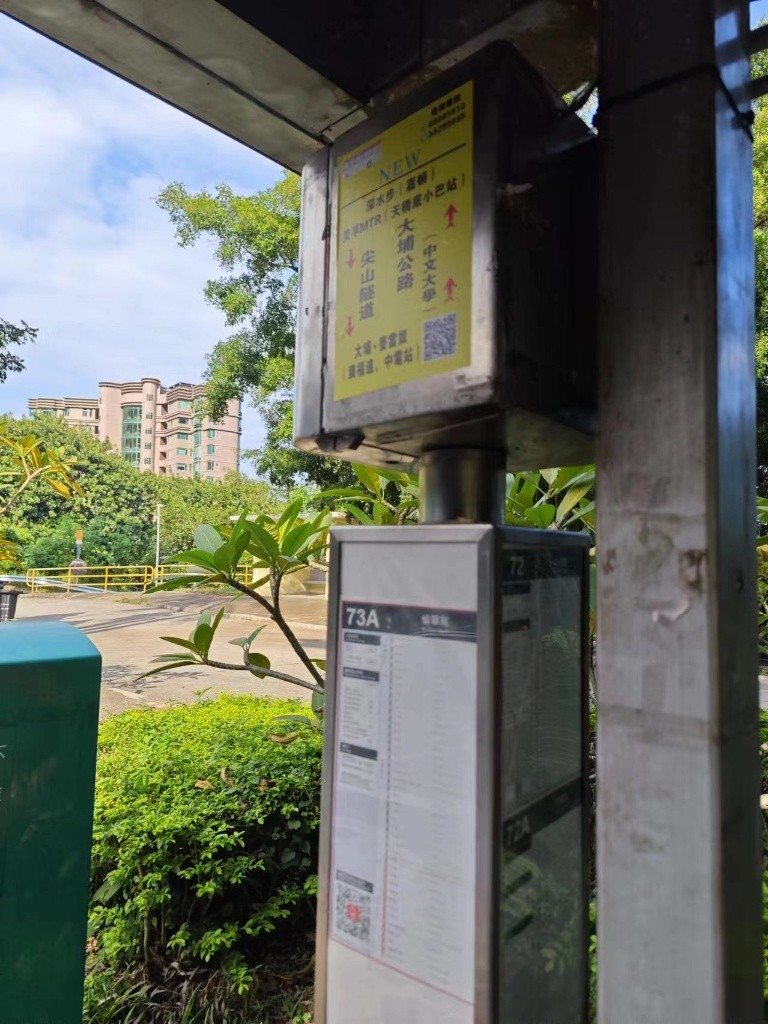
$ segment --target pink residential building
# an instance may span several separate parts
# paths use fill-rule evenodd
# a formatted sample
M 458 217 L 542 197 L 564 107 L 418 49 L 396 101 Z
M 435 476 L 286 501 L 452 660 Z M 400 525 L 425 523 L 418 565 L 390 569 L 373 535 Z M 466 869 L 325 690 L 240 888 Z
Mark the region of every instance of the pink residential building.
M 70 398 L 58 399 L 35 398 L 28 401 L 29 411 L 40 411 L 60 416 L 70 425 L 84 427 L 101 439 L 110 441 L 131 464 L 144 471 L 166 476 L 197 477 L 215 482 L 239 467 L 241 420 L 241 404 L 239 400 L 230 400 L 225 417 L 216 423 L 203 414 L 205 386 L 179 382 L 166 389 L 158 378 L 148 377 L 140 380 L 120 383 L 105 381 L 99 383 L 99 399 Z

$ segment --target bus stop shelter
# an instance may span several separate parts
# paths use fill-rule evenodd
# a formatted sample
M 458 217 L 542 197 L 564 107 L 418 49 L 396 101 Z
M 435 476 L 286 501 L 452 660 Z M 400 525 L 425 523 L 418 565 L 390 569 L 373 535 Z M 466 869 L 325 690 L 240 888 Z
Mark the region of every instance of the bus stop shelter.
M 599 302 L 596 459 L 599 479 L 598 588 L 598 923 L 600 954 L 598 1015 L 602 1024 L 753 1024 L 762 1019 L 761 889 L 754 523 L 755 467 L 754 316 L 750 54 L 767 42 L 749 29 L 748 0 L 407 0 L 378 4 L 347 0 L 299 0 L 287 6 L 224 0 L 0 0 L 2 11 L 297 172 L 324 145 L 496 39 L 511 41 L 561 95 L 595 82 L 599 87 Z

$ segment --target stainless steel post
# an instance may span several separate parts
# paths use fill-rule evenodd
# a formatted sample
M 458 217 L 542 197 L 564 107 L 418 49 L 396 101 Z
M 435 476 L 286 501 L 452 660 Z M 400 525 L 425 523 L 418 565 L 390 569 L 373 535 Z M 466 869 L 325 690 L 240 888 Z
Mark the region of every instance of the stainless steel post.
M 503 524 L 505 520 L 505 452 L 488 449 L 466 448 L 447 448 L 428 451 L 420 458 L 420 522 L 425 523 L 480 523 Z
M 754 1024 L 762 1019 L 758 724 L 754 526 L 755 461 L 751 143 L 744 86 L 750 76 L 745 44 L 749 6 L 739 0 L 606 0 L 601 6 L 601 114 L 602 175 L 598 574 L 598 855 L 599 1021 L 603 1024 Z

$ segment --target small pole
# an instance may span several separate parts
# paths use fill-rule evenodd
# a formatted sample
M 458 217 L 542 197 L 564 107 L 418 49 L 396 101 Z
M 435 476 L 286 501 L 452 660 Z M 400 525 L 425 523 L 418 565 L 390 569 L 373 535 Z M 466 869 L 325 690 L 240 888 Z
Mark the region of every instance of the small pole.
M 163 504 L 158 502 L 156 510 L 156 541 L 155 564 L 155 579 L 159 578 L 160 551 L 161 533 L 161 511 L 163 507 Z

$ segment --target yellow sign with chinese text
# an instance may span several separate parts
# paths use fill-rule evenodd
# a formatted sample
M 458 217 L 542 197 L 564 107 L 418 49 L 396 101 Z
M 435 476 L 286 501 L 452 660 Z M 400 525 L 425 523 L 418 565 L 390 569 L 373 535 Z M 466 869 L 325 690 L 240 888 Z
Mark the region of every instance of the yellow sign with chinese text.
M 342 399 L 466 366 L 471 361 L 472 153 L 473 96 L 472 81 L 451 91 L 338 160 L 338 247 L 337 258 L 334 399 Z

